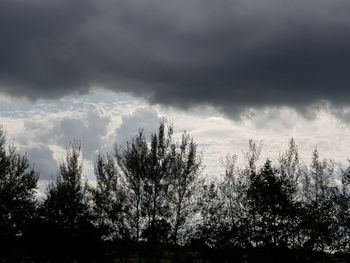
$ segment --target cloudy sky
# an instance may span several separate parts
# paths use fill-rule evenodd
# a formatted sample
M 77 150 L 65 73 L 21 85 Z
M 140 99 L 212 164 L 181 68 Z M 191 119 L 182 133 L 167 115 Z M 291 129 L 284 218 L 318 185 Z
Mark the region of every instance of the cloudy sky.
M 229 152 L 239 154 L 250 138 L 264 141 L 264 155 L 275 158 L 286 147 L 288 138 L 295 137 L 300 146 L 301 155 L 308 161 L 312 150 L 317 146 L 323 157 L 331 157 L 344 164 L 350 155 L 350 71 L 350 2 L 346 0 L 216 0 L 146 0 L 0 0 L 0 122 L 21 150 L 26 152 L 41 172 L 42 179 L 48 179 L 53 175 L 66 146 L 74 138 L 82 140 L 87 170 L 91 169 L 96 151 L 110 151 L 115 143 L 123 143 L 141 127 L 152 132 L 162 119 L 174 124 L 177 135 L 186 129 L 199 144 L 204 156 L 205 174 L 214 175 L 221 169 L 219 159 Z

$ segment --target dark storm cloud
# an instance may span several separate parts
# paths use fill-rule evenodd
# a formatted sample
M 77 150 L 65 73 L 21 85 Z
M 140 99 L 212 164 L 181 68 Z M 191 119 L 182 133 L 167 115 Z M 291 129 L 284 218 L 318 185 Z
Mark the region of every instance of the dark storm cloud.
M 147 97 L 151 102 L 183 107 L 210 104 L 230 114 L 237 109 L 252 107 L 288 105 L 301 109 L 319 100 L 326 100 L 335 105 L 345 105 L 349 102 L 350 64 L 350 2 L 346 0 L 298 0 L 294 1 L 280 0 L 221 0 L 217 1 L 201 0 L 181 0 L 177 1 L 159 0 L 127 0 L 123 1 L 101 0 L 1 0 L 0 5 L 0 82 L 1 90 L 15 95 L 33 98 L 44 97 L 54 98 L 73 92 L 87 92 L 93 85 L 102 86 L 118 91 L 127 91 L 137 95 Z

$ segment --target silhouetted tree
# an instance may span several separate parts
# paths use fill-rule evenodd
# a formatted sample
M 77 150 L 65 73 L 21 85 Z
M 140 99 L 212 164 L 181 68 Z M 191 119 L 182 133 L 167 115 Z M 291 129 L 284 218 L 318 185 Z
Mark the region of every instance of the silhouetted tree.
M 249 242 L 250 220 L 248 212 L 247 199 L 247 189 L 249 181 L 246 175 L 246 170 L 240 170 L 236 163 L 237 159 L 237 155 L 228 155 L 222 161 L 225 169 L 225 173 L 222 181 L 219 187 L 224 204 L 223 211 L 221 211 L 221 216 L 225 218 L 225 223 L 228 229 L 227 234 L 231 233 L 231 236 L 226 238 L 230 240 L 230 245 L 234 247 L 247 247 Z
M 125 146 L 115 146 L 114 154 L 98 155 L 95 164 L 96 184 L 88 184 L 83 177 L 83 163 L 80 143 L 74 141 L 67 150 L 56 177 L 47 187 L 46 196 L 42 202 L 36 202 L 35 197 L 38 175 L 30 166 L 26 155 L 20 155 L 13 144 L 7 145 L 5 133 L 0 129 L 0 260 L 15 262 L 38 262 L 63 261 L 81 262 L 122 261 L 157 262 L 163 260 L 172 260 L 178 262 L 204 261 L 209 262 L 279 262 L 283 260 L 313 262 L 347 262 L 350 249 L 350 167 L 337 171 L 334 161 L 321 159 L 317 150 L 313 151 L 311 163 L 308 167 L 299 158 L 298 147 L 294 139 L 289 140 L 288 149 L 280 155 L 275 165 L 268 159 L 261 166 L 258 162 L 263 144 L 249 140 L 248 147 L 243 151 L 244 163 L 240 166 L 236 155 L 228 155 L 223 159 L 224 173 L 222 177 L 205 181 L 200 175 L 202 166 L 202 155 L 198 153 L 198 146 L 185 131 L 177 142 L 173 137 L 173 127 L 161 123 L 158 130 L 148 138 L 142 130 L 127 141 Z M 343 252 L 338 254 L 326 254 L 329 252 Z M 40 249 L 35 248 L 40 243 Z
M 334 216 L 336 213 L 336 205 L 334 202 L 334 195 L 336 191 L 335 183 L 334 162 L 331 160 L 320 160 L 319 154 L 317 150 L 315 150 L 312 155 L 312 159 L 309 170 L 303 173 L 305 177 L 304 182 L 304 194 L 305 198 L 303 204 L 304 208 L 302 213 L 303 215 L 303 233 L 305 240 L 304 246 L 308 248 L 323 251 L 331 248 L 335 232 L 335 223 Z
M 272 245 L 275 247 L 282 245 L 284 245 L 282 235 L 287 216 L 288 208 L 290 207 L 287 189 L 285 182 L 276 169 L 272 167 L 270 160 L 267 160 L 260 172 L 252 177 L 250 187 L 249 185 L 247 196 L 256 213 L 256 224 L 258 228 L 256 238 L 256 243 L 263 246 Z
M 185 232 L 184 226 L 194 217 L 195 211 L 196 198 L 195 196 L 198 192 L 198 188 L 202 182 L 199 177 L 201 162 L 201 158 L 197 153 L 197 146 L 188 134 L 184 133 L 180 144 L 172 144 L 170 147 L 170 163 L 169 167 L 170 171 L 170 178 L 168 195 L 170 208 L 172 212 L 171 215 L 172 237 L 175 244 L 178 244 L 179 231 Z
M 81 157 L 81 148 L 79 142 L 73 142 L 66 153 L 65 160 L 61 162 L 56 180 L 50 183 L 47 189 L 47 196 L 43 204 L 45 210 L 45 214 L 48 220 L 66 229 L 73 230 L 78 227 L 81 220 L 86 220 L 90 210 L 87 204 L 85 183 L 82 176 L 83 168 Z
M 336 192 L 335 202 L 336 206 L 336 229 L 334 229 L 334 245 L 333 250 L 345 253 L 350 253 L 350 168 L 349 166 L 345 169 L 341 169 L 341 181 Z
M 279 171 L 283 185 L 284 189 L 286 192 L 287 201 L 285 209 L 287 214 L 284 223 L 284 228 L 281 230 L 282 232 L 284 243 L 293 248 L 300 245 L 302 242 L 302 238 L 300 234 L 301 230 L 300 228 L 301 220 L 300 213 L 301 215 L 302 201 L 301 191 L 302 177 L 303 169 L 300 163 L 299 155 L 298 150 L 298 146 L 293 138 L 289 140 L 288 149 L 284 153 L 280 155 L 279 160 Z
M 126 148 L 116 147 L 115 150 L 115 155 L 117 164 L 117 168 L 116 172 L 121 172 L 121 183 L 123 183 L 126 194 L 127 208 L 127 218 L 131 234 L 135 241 L 139 243 L 144 222 L 143 218 L 145 214 L 143 205 L 145 197 L 145 184 L 147 168 L 147 162 L 149 151 L 147 142 L 143 130 L 140 130 L 138 134 L 127 141 Z
M 171 165 L 170 147 L 172 143 L 173 130 L 171 126 L 167 131 L 163 122 L 161 123 L 157 133 L 153 133 L 151 136 L 151 142 L 147 157 L 145 173 L 144 186 L 143 212 L 145 213 L 146 223 L 144 234 L 144 237 L 149 241 L 153 243 L 158 243 L 157 236 L 152 234 L 155 233 L 158 226 L 164 229 L 164 224 L 169 224 L 170 211 L 170 207 L 167 201 L 167 193 L 169 189 Z M 147 229 L 153 229 L 151 231 Z
M 132 193 L 126 193 L 123 187 L 122 177 L 111 155 L 107 154 L 107 156 L 98 155 L 95 164 L 96 186 L 91 188 L 92 195 L 93 199 L 95 216 L 97 225 L 101 228 L 106 228 L 105 238 L 114 240 L 119 239 L 124 240 L 130 237 L 130 231 L 129 226 L 127 223 L 127 215 L 129 211 L 127 200 L 128 197 L 131 197 Z
M 6 146 L 6 135 L 2 128 L 0 128 L 0 240 L 6 243 L 6 239 L 10 239 L 22 235 L 24 225 L 34 216 L 35 206 L 35 196 L 38 178 L 38 173 L 33 170 L 30 166 L 26 155 L 21 155 L 13 144 Z
M 257 246 L 258 235 L 257 230 L 258 219 L 256 199 L 252 198 L 255 190 L 254 187 L 254 180 L 257 176 L 258 171 L 257 170 L 257 162 L 260 157 L 262 147 L 262 143 L 258 143 L 250 139 L 248 143 L 248 146 L 243 153 L 246 161 L 246 166 L 242 172 L 244 176 L 246 190 L 245 193 L 245 197 L 243 205 L 247 212 L 247 220 L 251 221 L 247 223 L 248 228 L 249 244 Z
M 200 195 L 198 199 L 198 209 L 201 219 L 197 227 L 197 232 L 195 238 L 197 241 L 210 248 L 219 248 L 226 247 L 229 242 L 229 233 L 227 233 L 228 229 L 225 223 L 224 218 L 222 213 L 225 205 L 224 201 L 221 197 L 219 187 L 213 181 L 208 184 L 203 184 Z
M 45 224 L 55 236 L 46 237 L 46 242 L 52 242 L 52 247 L 48 248 L 54 251 L 59 251 L 58 255 L 76 258 L 84 257 L 85 261 L 92 260 L 92 255 L 98 254 L 98 247 L 100 236 L 92 223 L 93 221 L 91 209 L 88 196 L 88 189 L 83 179 L 83 164 L 81 154 L 81 144 L 75 141 L 71 145 L 66 152 L 65 159 L 61 162 L 57 176 L 55 181 L 51 182 L 47 189 L 47 196 L 42 205 L 42 212 Z

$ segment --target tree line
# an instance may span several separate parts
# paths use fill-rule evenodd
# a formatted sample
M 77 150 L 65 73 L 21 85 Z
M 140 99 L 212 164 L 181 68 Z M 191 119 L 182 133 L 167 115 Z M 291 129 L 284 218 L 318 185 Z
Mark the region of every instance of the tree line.
M 258 165 L 262 147 L 261 143 L 250 140 L 247 147 L 243 152 L 244 163 L 239 165 L 237 161 L 238 155 L 231 154 L 222 159 L 225 172 L 221 179 L 211 180 L 203 175 L 202 153 L 198 152 L 198 146 L 190 135 L 184 132 L 179 140 L 174 139 L 172 126 L 161 125 L 148 139 L 143 131 L 132 137 L 122 146 L 116 144 L 113 153 L 99 154 L 95 160 L 94 171 L 96 178 L 95 182 L 87 182 L 83 176 L 83 163 L 80 142 L 72 142 L 59 166 L 56 176 L 47 187 L 45 197 L 40 201 L 36 196 L 39 174 L 30 164 L 27 156 L 19 153 L 14 145 L 7 143 L 5 132 L 0 129 L 0 259 L 11 259 L 17 262 L 152 262 L 163 260 L 170 262 L 262 262 L 297 261 L 312 262 L 326 260 L 344 263 L 350 251 L 350 167 L 338 170 L 334 161 L 321 158 L 317 150 L 312 153 L 311 163 L 306 164 L 300 160 L 297 145 L 294 139 L 290 140 L 287 150 L 279 155 L 276 161 L 266 160 L 262 165 Z

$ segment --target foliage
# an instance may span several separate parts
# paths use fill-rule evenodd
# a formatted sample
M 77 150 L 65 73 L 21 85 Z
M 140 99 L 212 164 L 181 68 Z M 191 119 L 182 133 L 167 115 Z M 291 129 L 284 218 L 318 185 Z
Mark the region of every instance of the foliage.
M 21 261 L 26 255 L 44 262 L 50 257 L 63 261 L 97 262 L 102 261 L 153 261 L 168 260 L 182 262 L 206 260 L 224 262 L 254 262 L 259 261 L 280 262 L 286 254 L 292 262 L 302 258 L 310 262 L 335 258 L 343 260 L 350 252 L 350 167 L 337 170 L 335 162 L 321 158 L 317 149 L 313 152 L 310 164 L 303 163 L 299 156 L 298 147 L 294 139 L 290 140 L 286 151 L 274 162 L 268 159 L 261 163 L 262 144 L 249 139 L 247 148 L 242 152 L 243 163 L 239 163 L 240 156 L 231 153 L 221 160 L 225 172 L 218 181 L 202 176 L 202 155 L 192 137 L 185 131 L 177 141 L 172 127 L 161 123 L 158 129 L 148 138 L 142 129 L 124 145 L 116 145 L 113 153 L 99 154 L 95 162 L 96 183 L 92 184 L 83 179 L 83 161 L 80 143 L 74 141 L 67 150 L 56 177 L 48 186 L 44 200 L 40 202 L 34 199 L 39 175 L 30 167 L 27 157 L 18 153 L 14 145 L 7 146 L 5 133 L 0 129 L 0 237 L 4 248 L 13 248 L 20 258 L 13 261 Z M 39 242 L 43 243 L 41 253 L 35 247 Z M 338 253 L 331 256 L 327 252 Z
M 16 148 L 13 144 L 7 145 L 5 132 L 0 128 L 0 239 L 12 238 L 22 234 L 23 228 L 27 222 L 31 220 L 34 215 L 35 203 L 35 196 L 39 175 L 30 166 L 26 155 L 19 154 Z

